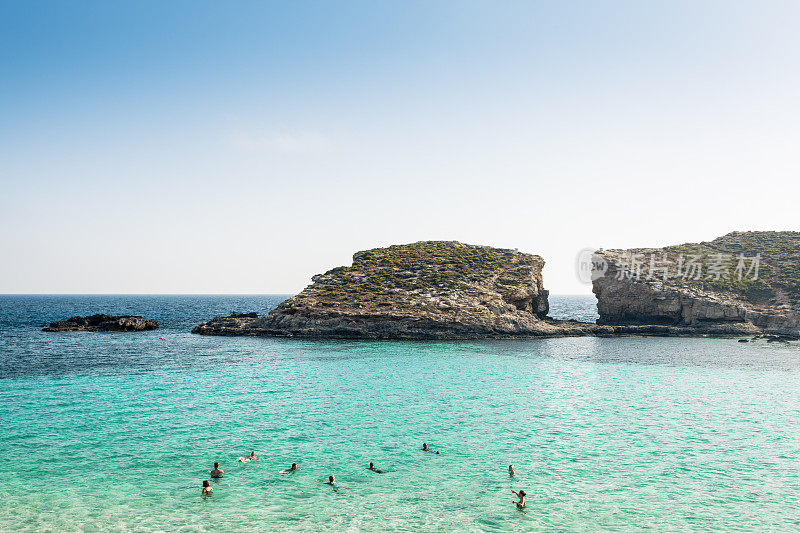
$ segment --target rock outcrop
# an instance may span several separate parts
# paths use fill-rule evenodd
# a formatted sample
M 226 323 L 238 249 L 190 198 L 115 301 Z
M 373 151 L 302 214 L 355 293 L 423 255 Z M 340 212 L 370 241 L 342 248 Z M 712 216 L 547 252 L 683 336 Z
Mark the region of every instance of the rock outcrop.
M 63 321 L 58 321 L 51 323 L 49 327 L 44 328 L 42 331 L 49 332 L 67 332 L 78 331 L 101 332 L 123 332 L 152 330 L 157 329 L 159 325 L 157 321 L 152 319 L 146 319 L 140 316 L 119 316 L 99 314 L 83 317 L 79 316 L 73 317 Z
M 658 249 L 609 250 L 597 252 L 595 264 L 605 264 L 607 269 L 593 281 L 593 290 L 598 300 L 599 323 L 618 326 L 659 325 L 694 330 L 698 334 L 769 334 L 800 337 L 800 232 L 735 232 L 709 242 L 674 246 Z
M 277 336 L 311 338 L 382 339 L 459 339 L 592 335 L 710 336 L 771 335 L 781 339 L 800 337 L 800 232 L 736 232 L 707 243 L 679 245 L 660 249 L 613 250 L 596 252 L 596 263 L 606 265 L 592 284 L 598 299 L 599 324 L 548 319 L 548 294 L 542 283 L 543 258 L 511 250 L 438 241 L 428 241 L 357 252 L 350 267 L 338 267 L 314 277 L 311 285 L 264 316 L 248 313 L 215 318 L 194 328 L 193 333 L 207 335 Z
M 581 335 L 590 334 L 598 329 L 597 325 L 545 319 L 548 312 L 548 293 L 543 287 L 541 272 L 544 262 L 541 257 L 511 250 L 463 244 L 456 242 L 428 241 L 363 251 L 354 254 L 352 266 L 335 268 L 313 278 L 313 283 L 299 294 L 283 302 L 266 316 L 258 317 L 235 315 L 213 319 L 194 328 L 193 333 L 208 335 L 252 335 L 322 338 L 413 339 L 455 339 L 532 336 Z

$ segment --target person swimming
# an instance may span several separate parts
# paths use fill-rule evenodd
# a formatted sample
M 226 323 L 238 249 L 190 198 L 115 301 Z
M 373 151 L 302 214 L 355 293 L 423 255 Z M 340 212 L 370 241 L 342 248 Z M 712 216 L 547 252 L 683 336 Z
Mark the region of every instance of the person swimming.
M 329 475 L 328 481 L 323 483 L 326 484 L 331 485 L 334 489 L 338 489 L 339 487 L 338 483 L 335 480 L 335 476 L 333 475 Z
M 431 453 L 439 454 L 439 452 L 428 447 L 427 443 L 423 442 L 421 450 L 424 451 Z
M 221 478 L 225 472 L 219 468 L 219 463 L 215 461 L 214 465 L 214 469 L 210 471 L 210 476 L 213 478 Z
M 245 457 L 241 457 L 237 460 L 240 462 L 243 462 L 255 460 L 258 458 L 253 450 L 250 455 Z
M 287 473 L 291 473 L 297 471 L 298 467 L 296 463 L 292 463 L 291 467 L 289 469 L 285 469 L 280 472 L 281 473 L 285 474 Z
M 203 486 L 201 495 L 204 497 L 211 496 L 213 493 L 213 489 L 210 485 L 208 480 L 204 480 L 202 486 Z
M 516 495 L 519 499 L 519 501 L 514 501 L 518 509 L 522 509 L 525 507 L 526 503 L 526 492 L 523 490 L 518 491 L 520 492 L 514 491 L 512 489 L 512 493 Z
M 384 473 L 384 471 L 375 467 L 374 463 L 370 461 L 368 469 L 376 473 Z
M 511 464 L 510 466 L 509 464 L 508 471 L 510 477 L 516 476 L 515 475 L 515 470 L 513 464 Z

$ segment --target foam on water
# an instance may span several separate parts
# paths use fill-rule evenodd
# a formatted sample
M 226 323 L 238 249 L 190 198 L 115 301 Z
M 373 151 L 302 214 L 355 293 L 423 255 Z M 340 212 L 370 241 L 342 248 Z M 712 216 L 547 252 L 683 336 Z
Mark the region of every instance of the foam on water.
M 185 333 L 192 324 L 214 315 L 269 308 L 281 298 L 161 297 L 47 297 L 1 297 L 0 363 L 5 378 L 0 381 L 0 453 L 7 471 L 0 485 L 0 527 L 4 530 L 126 530 L 245 531 L 282 530 L 578 530 L 797 530 L 800 526 L 800 349 L 792 345 L 741 344 L 727 339 L 611 339 L 583 338 L 473 342 L 320 342 L 240 338 L 203 338 Z M 155 332 L 105 335 L 40 333 L 37 328 L 54 319 L 96 311 L 129 312 L 158 318 L 165 327 Z M 229 474 L 213 483 L 214 497 L 202 500 L 199 487 L 216 460 Z M 528 510 L 516 511 L 511 489 L 528 491 Z M 255 449 L 259 460 L 240 464 L 235 460 Z M 341 491 L 319 483 L 335 473 Z M 419 451 L 422 441 L 441 451 L 441 456 Z M 292 475 L 278 473 L 294 461 L 301 469 Z M 590 314 L 591 299 L 570 303 Z M 369 461 L 392 472 L 376 474 L 367 470 Z M 517 477 L 507 477 L 509 463 L 516 465 Z

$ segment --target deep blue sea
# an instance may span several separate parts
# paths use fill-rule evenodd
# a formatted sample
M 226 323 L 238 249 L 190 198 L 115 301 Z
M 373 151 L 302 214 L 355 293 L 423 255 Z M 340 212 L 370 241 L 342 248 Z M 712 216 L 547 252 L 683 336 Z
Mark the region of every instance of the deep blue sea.
M 6 474 L 0 479 L 0 531 L 272 531 L 800 531 L 800 346 L 793 344 L 739 343 L 732 339 L 582 338 L 440 342 L 302 341 L 287 339 L 201 337 L 188 333 L 196 323 L 233 311 L 266 313 L 286 296 L 0 296 L 0 454 Z M 39 330 L 51 321 L 100 312 L 157 318 L 162 329 L 141 333 L 44 333 Z M 552 316 L 592 321 L 597 317 L 593 297 L 551 297 Z M 214 496 L 201 498 L 201 484 L 216 460 L 227 473 L 213 482 Z M 511 489 L 528 492 L 526 510 L 516 510 Z M 260 459 L 250 462 L 236 461 L 254 449 Z M 319 482 L 335 474 L 338 490 Z M 437 455 L 420 451 L 422 441 L 441 452 Z M 296 473 L 281 474 L 293 461 L 300 465 Z M 366 469 L 370 460 L 386 472 L 379 474 Z M 513 462 L 517 476 L 507 475 Z

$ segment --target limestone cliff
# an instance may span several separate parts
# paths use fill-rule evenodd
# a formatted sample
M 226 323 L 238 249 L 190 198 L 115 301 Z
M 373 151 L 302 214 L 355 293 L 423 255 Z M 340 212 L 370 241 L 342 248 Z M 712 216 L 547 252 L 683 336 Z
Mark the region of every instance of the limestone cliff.
M 615 325 L 656 324 L 694 329 L 699 333 L 758 334 L 763 333 L 800 337 L 800 232 L 734 232 L 709 242 L 679 245 L 656 249 L 609 250 L 597 252 L 598 263 L 606 262 L 607 270 L 593 281 L 593 290 L 598 299 L 599 324 Z
M 450 242 L 426 241 L 356 252 L 351 266 L 339 267 L 313 277 L 313 283 L 299 294 L 283 302 L 266 316 L 258 317 L 233 316 L 217 318 L 195 327 L 193 333 L 219 335 L 250 335 L 343 338 L 404 339 L 471 338 L 583 334 L 597 326 L 544 320 L 548 310 L 548 294 L 542 283 L 543 258 L 512 250 Z

